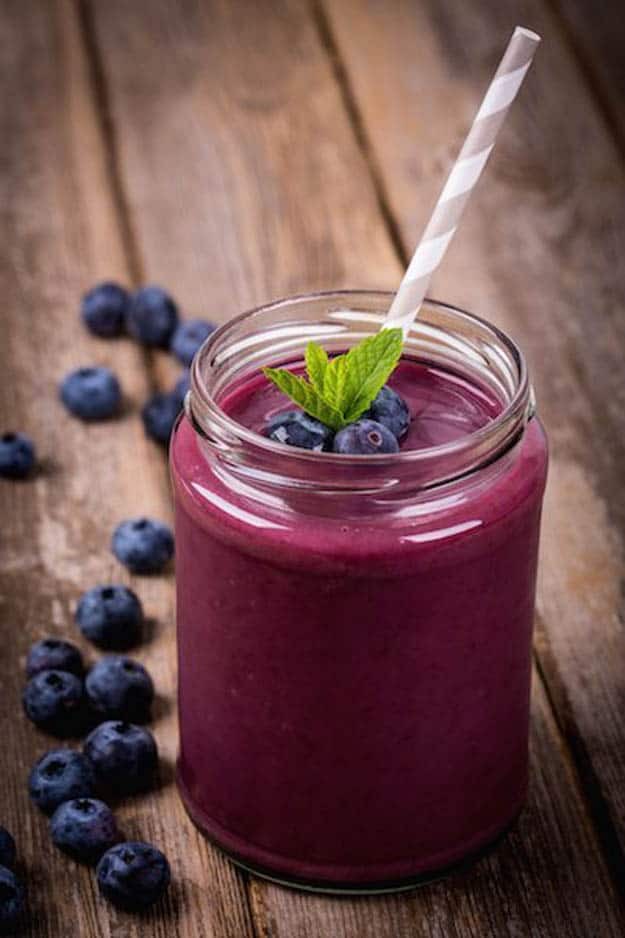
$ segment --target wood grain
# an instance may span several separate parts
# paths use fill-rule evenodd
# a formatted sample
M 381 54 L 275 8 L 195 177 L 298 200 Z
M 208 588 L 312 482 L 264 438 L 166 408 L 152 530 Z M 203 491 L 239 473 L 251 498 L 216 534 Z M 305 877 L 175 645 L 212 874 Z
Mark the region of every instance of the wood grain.
M 332 286 L 392 286 L 399 270 L 375 209 L 375 195 L 366 183 L 355 198 L 350 176 L 366 179 L 366 165 L 352 138 L 330 71 L 314 40 L 314 27 L 304 6 L 278 0 L 199 3 L 195 0 L 88 4 L 100 53 L 110 114 L 119 144 L 117 155 L 129 216 L 145 278 L 170 285 L 186 314 L 220 320 L 281 295 Z M 173 378 L 172 365 L 161 356 L 158 373 L 164 385 Z
M 116 156 L 138 250 L 149 277 L 158 277 L 173 288 L 190 311 L 229 313 L 278 294 L 324 286 L 361 283 L 382 286 L 397 282 L 400 268 L 379 211 L 375 189 L 349 123 L 327 53 L 303 4 L 292 2 L 253 5 L 257 16 L 251 17 L 249 3 L 205 4 L 154 2 L 128 4 L 115 0 L 90 6 L 117 144 Z M 402 898 L 344 902 L 297 895 L 256 881 L 251 889 L 259 934 L 286 935 L 586 935 L 598 921 L 606 936 L 622 930 L 610 886 L 545 698 L 538 685 L 533 714 L 535 780 L 532 806 L 520 829 L 495 856 L 466 877 Z M 470 96 L 458 80 L 459 99 L 466 104 Z M 369 9 L 355 12 L 362 18 L 373 14 Z
M 433 286 L 434 294 L 474 309 L 512 333 L 526 351 L 551 445 L 551 470 L 545 505 L 538 604 L 544 625 L 537 646 L 562 727 L 584 763 L 581 768 L 596 815 L 606 827 L 604 834 L 615 875 L 623 882 L 625 833 L 625 705 L 622 579 L 625 496 L 622 484 L 625 384 L 622 379 L 625 284 L 619 259 L 625 247 L 624 171 L 618 153 L 559 29 L 559 24 L 539 1 L 489 3 L 442 0 L 425 4 L 350 1 L 326 5 L 321 21 L 342 60 L 375 166 L 407 252 L 411 251 L 434 203 L 512 27 L 520 20 L 545 38 L 525 86 L 510 115 L 485 174 Z M 617 824 L 620 848 L 609 826 Z
M 2 110 L 0 193 L 4 248 L 0 260 L 3 295 L 0 370 L 2 385 L 0 426 L 24 429 L 36 439 L 41 461 L 37 479 L 19 484 L 0 480 L 1 553 L 0 612 L 2 627 L 0 733 L 3 747 L 0 821 L 14 832 L 29 891 L 30 918 L 23 934 L 46 938 L 68 935 L 135 938 L 153 936 L 253 935 L 242 878 L 200 839 L 182 811 L 172 783 L 172 765 L 176 750 L 173 575 L 136 579 L 133 583 L 153 621 L 148 642 L 136 653 L 153 674 L 159 695 L 154 726 L 163 757 L 161 787 L 151 795 L 125 803 L 119 810 L 121 827 L 128 836 L 148 839 L 167 850 L 176 880 L 168 899 L 156 911 L 138 919 L 115 911 L 97 895 L 93 874 L 52 849 L 44 818 L 29 803 L 25 779 L 34 759 L 57 742 L 35 730 L 20 713 L 24 658 L 30 642 L 53 633 L 78 640 L 72 609 L 81 591 L 99 582 L 128 580 L 108 550 L 112 529 L 122 518 L 144 513 L 167 519 L 170 515 L 166 468 L 162 457 L 144 438 L 137 411 L 148 390 L 141 352 L 126 339 L 109 343 L 89 337 L 78 323 L 78 300 L 83 290 L 103 275 L 126 281 L 128 276 L 82 44 L 71 4 L 8 0 L 0 15 L 0 84 L 7 107 Z M 110 364 L 119 374 L 126 397 L 125 416 L 106 424 L 84 426 L 67 415 L 57 399 L 57 381 L 70 368 L 92 363 Z M 79 641 L 88 659 L 95 659 L 95 651 Z
M 625 58 L 623 52 L 625 45 L 625 23 L 622 6 L 617 0 L 605 0 L 600 5 L 588 0 L 552 0 L 568 39 L 577 56 L 580 67 L 594 90 L 596 103 L 604 114 L 607 122 L 617 139 L 623 153 L 625 153 Z

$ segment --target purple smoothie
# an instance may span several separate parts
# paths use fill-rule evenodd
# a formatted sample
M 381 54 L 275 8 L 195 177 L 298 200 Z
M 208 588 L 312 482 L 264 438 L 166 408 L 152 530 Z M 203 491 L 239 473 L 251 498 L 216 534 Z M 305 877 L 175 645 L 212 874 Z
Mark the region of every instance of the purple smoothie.
M 378 496 L 336 497 L 322 512 L 279 490 L 260 492 L 209 459 L 186 418 L 177 426 L 171 454 L 176 503 L 180 733 L 179 783 L 189 812 L 206 833 L 238 860 L 280 878 L 351 888 L 407 881 L 454 864 L 492 841 L 517 816 L 526 793 L 531 636 L 540 512 L 546 472 L 546 443 L 539 421 L 531 419 L 520 442 L 489 466 L 455 481 L 392 503 Z M 401 449 L 414 450 L 449 442 L 488 425 L 503 407 L 491 393 L 443 370 L 404 359 L 388 382 L 407 400 L 414 419 Z M 238 422 L 261 433 L 268 416 L 291 405 L 260 376 L 228 391 L 219 403 Z

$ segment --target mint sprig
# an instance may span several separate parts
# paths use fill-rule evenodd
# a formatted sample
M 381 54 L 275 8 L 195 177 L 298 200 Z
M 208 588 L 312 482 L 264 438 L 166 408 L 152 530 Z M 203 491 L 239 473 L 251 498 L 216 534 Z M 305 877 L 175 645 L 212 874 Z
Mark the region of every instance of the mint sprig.
M 263 368 L 264 375 L 307 413 L 337 431 L 358 419 L 369 407 L 394 369 L 401 355 L 403 344 L 403 334 L 401 329 L 384 329 L 375 335 L 365 339 L 346 353 L 330 359 L 322 347 L 313 341 L 308 343 L 305 358 L 308 380 L 285 369 Z

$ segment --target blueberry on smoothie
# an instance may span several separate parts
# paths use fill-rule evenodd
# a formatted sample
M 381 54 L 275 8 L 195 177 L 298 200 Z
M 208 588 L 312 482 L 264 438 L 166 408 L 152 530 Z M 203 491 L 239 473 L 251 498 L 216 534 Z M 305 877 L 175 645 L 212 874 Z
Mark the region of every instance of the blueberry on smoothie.
M 398 441 L 394 434 L 383 424 L 367 419 L 361 419 L 349 425 L 338 432 L 334 439 L 333 452 L 352 455 L 372 455 L 382 453 L 394 453 L 399 451 Z
M 115 530 L 112 539 L 112 550 L 118 560 L 134 573 L 156 573 L 161 571 L 172 558 L 174 551 L 174 540 L 172 532 L 168 526 L 156 520 L 145 518 L 138 518 L 122 522 Z
M 16 432 L 6 432 L 0 436 L 0 476 L 7 478 L 20 479 L 29 475 L 35 463 L 35 448 L 33 442 L 27 435 Z
M 62 639 L 54 638 L 47 638 L 34 643 L 29 650 L 26 662 L 26 672 L 29 679 L 43 670 L 58 670 L 72 673 L 79 677 L 84 673 L 84 667 L 81 652 L 75 645 Z
M 87 328 L 94 334 L 107 339 L 118 335 L 123 331 L 126 312 L 130 297 L 128 292 L 116 282 L 104 282 L 95 286 L 83 296 L 81 306 L 81 316 Z
M 23 885 L 13 872 L 4 866 L 0 866 L 0 933 L 5 933 L 10 929 L 16 928 L 24 910 L 25 902 L 25 894 Z
M 154 686 L 151 678 L 146 670 L 139 662 L 124 656 L 105 656 L 94 665 L 87 675 L 85 682 L 86 695 L 93 710 L 105 718 L 144 721 L 149 715 L 150 707 L 154 698 Z
M 410 413 L 406 402 L 389 386 L 385 385 L 379 392 L 363 417 L 380 423 L 389 429 L 399 441 L 407 431 L 410 421 Z
M 54 735 L 69 736 L 77 734 L 84 725 L 85 710 L 82 679 L 69 672 L 54 669 L 41 671 L 29 680 L 23 694 L 23 706 L 26 714 L 30 720 L 42 729 Z
M 185 365 L 189 366 L 198 350 L 211 333 L 215 330 L 216 326 L 208 321 L 196 319 L 180 323 L 174 331 L 170 344 L 170 349 L 177 358 Z
M 158 766 L 158 758 L 157 747 L 153 736 L 146 728 L 122 721 L 107 721 L 96 727 L 88 736 L 84 745 L 84 753 L 93 766 L 98 783 L 109 791 L 118 795 L 130 794 L 144 790 L 151 785 Z
M 123 650 L 137 644 L 140 638 L 143 619 L 143 612 L 140 600 L 132 590 L 122 584 L 99 585 L 83 593 L 76 608 L 75 618 L 83 635 L 90 641 L 102 648 L 119 650 Z
M 267 435 L 273 440 L 288 445 L 320 452 L 332 448 L 333 431 L 324 424 L 301 411 L 291 410 L 274 415 L 268 422 L 266 430 Z
M 75 798 L 91 796 L 95 790 L 95 774 L 90 762 L 82 752 L 65 748 L 48 751 L 35 763 L 29 775 L 28 788 L 31 799 L 44 812 L 51 813 L 62 803 Z
M 171 876 L 169 863 L 163 853 L 150 844 L 139 842 L 125 842 L 111 848 L 102 856 L 96 871 L 98 886 L 102 894 L 117 907 L 127 911 L 139 911 L 152 905 L 164 894 L 170 882 Z
M 176 393 L 166 393 L 158 392 L 153 395 L 142 408 L 141 415 L 146 435 L 161 444 L 167 444 L 171 435 L 174 425 L 180 411 L 181 403 Z
M 137 290 L 131 299 L 127 309 L 126 318 L 127 331 L 137 340 L 147 346 L 167 347 L 178 322 L 178 309 L 172 297 L 163 289 L 154 285 L 150 285 Z
M 117 378 L 111 370 L 105 367 L 94 367 L 82 367 L 67 375 L 61 384 L 60 391 L 61 398 L 67 409 L 75 416 L 85 421 L 95 421 L 108 419 L 118 412 L 121 401 L 121 389 Z
M 0 865 L 10 869 L 14 867 L 16 856 L 16 847 L 14 839 L 8 830 L 0 825 Z
M 76 859 L 89 863 L 95 863 L 102 854 L 121 839 L 113 813 L 104 802 L 93 798 L 79 798 L 62 803 L 55 811 L 50 820 L 50 832 L 53 843 Z

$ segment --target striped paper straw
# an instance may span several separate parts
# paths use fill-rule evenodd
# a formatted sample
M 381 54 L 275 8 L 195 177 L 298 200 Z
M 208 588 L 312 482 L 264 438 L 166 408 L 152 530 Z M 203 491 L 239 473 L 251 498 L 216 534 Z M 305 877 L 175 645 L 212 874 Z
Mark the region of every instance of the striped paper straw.
M 441 261 L 456 230 L 463 211 L 491 153 L 501 126 L 530 66 L 540 38 L 536 33 L 521 27 L 516 27 L 493 79 L 488 89 L 426 228 L 383 324 L 383 328 L 402 327 L 406 333 L 417 316 L 425 296 L 431 277 Z

